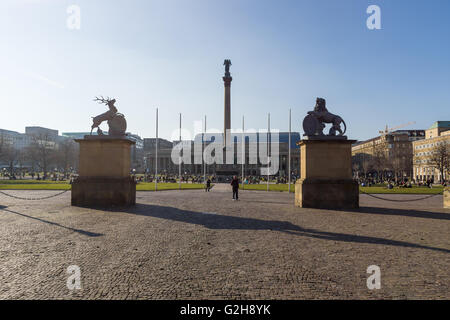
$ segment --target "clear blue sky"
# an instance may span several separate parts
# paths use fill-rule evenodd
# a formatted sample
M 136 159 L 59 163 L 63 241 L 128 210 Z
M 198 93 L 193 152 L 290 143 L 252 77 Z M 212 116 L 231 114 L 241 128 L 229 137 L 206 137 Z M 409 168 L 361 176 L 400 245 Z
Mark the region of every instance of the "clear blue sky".
M 183 126 L 193 130 L 193 122 L 208 117 L 208 127 L 223 128 L 223 59 L 232 59 L 232 127 L 241 128 L 241 116 L 246 115 L 246 127 L 266 128 L 267 112 L 271 112 L 271 127 L 283 130 L 288 129 L 288 109 L 292 108 L 294 131 L 302 131 L 301 122 L 307 111 L 313 108 L 316 96 L 326 98 L 329 111 L 341 115 L 347 123 L 349 138 L 364 139 L 375 136 L 387 123 L 390 127 L 413 121 L 417 122 L 410 129 L 428 128 L 435 120 L 450 120 L 450 0 L 417 1 L 347 0 L 343 1 L 257 0 L 158 0 L 1 0 L 0 5 L 0 128 L 23 132 L 26 125 L 39 125 L 65 131 L 90 131 L 91 117 L 106 111 L 105 107 L 92 102 L 94 95 L 115 96 L 117 108 L 127 117 L 129 131 L 148 138 L 155 135 L 155 106 L 160 109 L 160 137 L 169 138 L 178 125 L 178 112 L 183 113 Z M 366 26 L 367 8 L 371 3 L 381 7 L 381 30 L 368 30 Z M 68 30 L 66 8 L 73 3 L 81 8 L 81 30 Z

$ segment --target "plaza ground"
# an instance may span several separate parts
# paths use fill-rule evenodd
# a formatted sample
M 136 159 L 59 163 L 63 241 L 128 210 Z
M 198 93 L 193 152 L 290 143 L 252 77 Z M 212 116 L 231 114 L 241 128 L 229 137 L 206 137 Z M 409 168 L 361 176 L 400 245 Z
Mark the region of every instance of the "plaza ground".
M 42 201 L 17 200 L 0 194 L 0 299 L 289 299 L 450 299 L 450 209 L 442 209 L 442 194 L 424 200 L 404 202 L 383 201 L 366 195 L 360 195 L 360 209 L 350 211 L 307 209 L 294 207 L 294 195 L 284 192 L 242 191 L 239 201 L 232 201 L 229 186 L 217 184 L 209 194 L 203 190 L 191 190 L 151 192 L 137 192 L 137 205 L 131 208 L 91 209 L 70 206 L 70 192 Z M 366 285 L 367 269 L 371 264 L 381 267 L 381 290 L 369 290 Z M 81 268 L 81 290 L 68 291 L 66 270 L 72 264 Z M 54 194 L 59 191 L 7 190 L 9 194 L 25 197 L 36 197 Z M 382 195 L 391 200 L 415 200 L 424 195 Z

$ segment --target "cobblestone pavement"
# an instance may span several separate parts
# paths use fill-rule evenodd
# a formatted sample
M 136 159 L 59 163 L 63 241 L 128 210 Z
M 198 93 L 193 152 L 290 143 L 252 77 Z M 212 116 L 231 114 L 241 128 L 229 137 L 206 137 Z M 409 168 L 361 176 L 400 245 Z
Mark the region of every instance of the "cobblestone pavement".
M 240 201 L 232 201 L 228 186 L 216 186 L 210 193 L 200 190 L 137 192 L 137 207 L 125 209 L 89 209 L 70 206 L 70 192 L 44 201 L 29 201 L 13 199 L 0 194 L 0 299 L 277 299 L 414 299 L 450 299 L 450 210 L 442 208 L 442 195 L 421 201 L 401 203 L 378 200 L 362 195 L 360 201 L 361 209 L 352 211 L 340 211 L 296 208 L 292 194 L 274 192 L 240 191 Z M 369 290 L 366 285 L 368 265 L 378 265 L 381 269 L 381 290 Z M 69 265 L 78 265 L 81 270 L 81 290 L 69 290 L 66 285 Z M 6 191 L 12 194 L 32 197 L 52 194 L 57 191 Z M 392 199 L 413 199 L 423 196 L 405 195 L 382 195 Z

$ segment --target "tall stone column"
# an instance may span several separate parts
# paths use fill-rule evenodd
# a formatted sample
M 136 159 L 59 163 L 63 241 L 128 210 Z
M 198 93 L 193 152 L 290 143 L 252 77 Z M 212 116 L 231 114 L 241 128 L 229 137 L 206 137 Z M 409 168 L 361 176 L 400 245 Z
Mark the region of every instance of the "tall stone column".
M 231 62 L 230 60 L 226 60 L 224 61 L 225 69 L 225 74 L 223 78 L 224 84 L 224 146 L 226 146 L 226 143 L 228 138 L 227 133 L 229 134 L 229 130 L 231 129 L 231 84 L 232 78 L 229 69 Z

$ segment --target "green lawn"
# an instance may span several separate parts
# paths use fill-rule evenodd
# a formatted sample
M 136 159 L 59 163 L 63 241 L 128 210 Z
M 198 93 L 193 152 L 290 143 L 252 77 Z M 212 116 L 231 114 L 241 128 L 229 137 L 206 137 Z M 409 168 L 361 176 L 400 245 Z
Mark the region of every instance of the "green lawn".
M 155 191 L 155 183 L 153 182 L 150 183 L 144 182 L 137 184 L 136 189 L 138 191 Z M 179 183 L 158 183 L 158 191 L 165 190 L 178 190 L 179 188 Z M 190 183 L 182 183 L 181 186 L 182 189 L 204 189 L 204 184 Z
M 396 187 L 393 189 L 387 189 L 386 187 L 378 186 L 373 187 L 360 187 L 360 192 L 379 194 L 435 194 L 442 193 L 443 189 L 441 186 L 436 186 L 432 188 L 422 187 L 404 188 L 400 188 Z M 244 190 L 248 190 L 267 191 L 267 185 L 262 183 L 260 184 L 244 185 Z M 269 191 L 288 191 L 288 184 L 269 184 Z M 295 184 L 291 184 L 291 192 L 295 192 Z
M 360 194 L 362 190 L 364 193 L 378 194 L 438 194 L 443 192 L 443 187 L 441 186 L 434 186 L 433 188 L 423 187 L 415 187 L 415 186 L 411 188 L 404 188 L 394 187 L 394 189 L 388 189 L 385 187 L 360 187 Z
M 0 190 L 69 190 L 71 189 L 71 185 L 67 183 L 55 183 L 51 184 L 45 183 L 40 184 L 36 183 L 31 183 L 27 184 L 23 183 L 13 184 L 12 183 L 4 184 L 0 182 Z
M 267 185 L 266 183 L 263 183 L 259 184 L 245 184 L 244 186 L 244 190 L 246 190 L 267 191 Z M 269 191 L 273 191 L 286 192 L 288 191 L 288 184 L 269 184 Z M 295 185 L 293 182 L 291 185 L 291 192 L 295 192 Z M 242 183 L 240 186 L 241 190 L 242 188 Z
M 71 186 L 67 181 L 33 180 L 0 180 L 0 190 L 70 190 Z M 442 193 L 444 187 L 440 186 L 436 186 L 432 188 L 423 187 L 401 188 L 388 189 L 382 186 L 375 186 L 371 187 L 360 187 L 360 192 L 376 194 L 435 194 Z M 136 191 L 155 191 L 155 183 L 142 182 L 137 184 Z M 179 189 L 179 183 L 158 183 L 158 190 L 175 190 Z M 267 191 L 267 185 L 263 183 L 259 184 L 244 185 L 244 190 Z M 288 184 L 269 184 L 269 190 L 271 191 L 288 192 Z M 194 184 L 190 183 L 181 183 L 182 189 L 204 189 L 204 184 L 198 183 Z M 295 185 L 294 182 L 291 186 L 291 192 L 295 192 Z
M 66 181 L 62 181 L 22 180 L 0 180 L 0 190 L 71 190 L 71 185 Z M 158 183 L 158 190 L 175 190 L 179 189 L 179 183 Z M 138 191 L 155 191 L 155 183 L 147 183 L 138 183 L 136 189 Z M 181 185 L 182 189 L 203 189 L 205 185 L 201 184 L 183 183 Z
M 70 190 L 71 188 L 70 184 L 66 181 L 37 180 L 30 180 L 26 179 L 24 180 L 0 180 L 0 190 Z
M 3 185 L 7 185 L 26 184 L 68 184 L 68 181 L 62 181 L 42 180 L 34 180 L 30 179 L 18 180 L 0 179 L 0 186 Z

